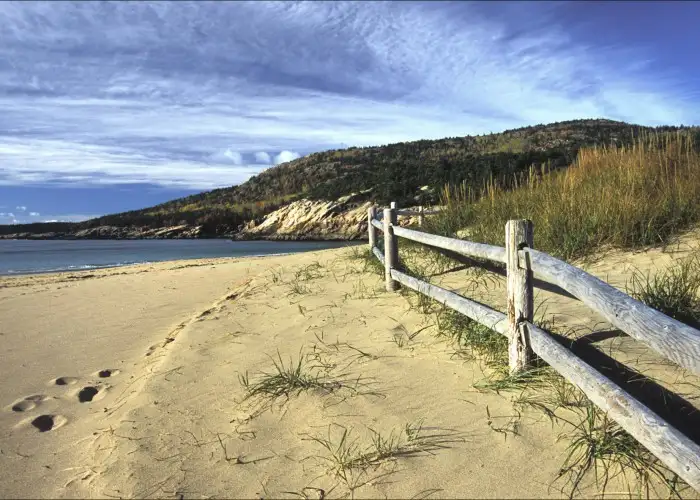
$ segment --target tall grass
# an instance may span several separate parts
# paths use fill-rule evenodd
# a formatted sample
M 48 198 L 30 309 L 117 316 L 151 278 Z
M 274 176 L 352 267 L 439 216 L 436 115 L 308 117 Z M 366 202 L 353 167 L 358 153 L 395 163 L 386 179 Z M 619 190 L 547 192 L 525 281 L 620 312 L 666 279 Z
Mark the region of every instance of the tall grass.
M 426 219 L 427 230 L 454 237 L 459 230 L 466 230 L 469 239 L 499 245 L 504 245 L 504 225 L 509 219 L 528 218 L 535 224 L 535 247 L 565 259 L 584 257 L 607 245 L 622 248 L 641 247 L 666 242 L 670 237 L 700 221 L 700 154 L 694 139 L 696 132 L 687 130 L 675 133 L 640 136 L 631 146 L 581 149 L 574 164 L 567 169 L 549 172 L 545 166 L 509 183 L 515 187 L 509 190 L 491 179 L 480 191 L 464 185 L 448 186 L 442 192 L 442 204 L 447 208 L 441 214 Z

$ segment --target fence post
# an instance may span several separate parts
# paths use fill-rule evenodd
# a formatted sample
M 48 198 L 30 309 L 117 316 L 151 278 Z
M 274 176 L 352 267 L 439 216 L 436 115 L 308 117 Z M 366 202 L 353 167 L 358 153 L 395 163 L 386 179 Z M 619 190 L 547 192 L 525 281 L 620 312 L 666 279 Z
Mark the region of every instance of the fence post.
M 373 249 L 376 245 L 376 229 L 372 222 L 376 217 L 376 207 L 377 206 L 373 205 L 368 208 L 368 228 L 369 248 L 369 252 L 372 253 Z
M 397 239 L 393 231 L 392 225 L 397 223 L 396 205 L 393 201 L 390 208 L 385 208 L 383 217 L 384 239 L 385 273 L 385 282 L 387 291 L 398 291 L 400 284 L 392 278 L 390 272 L 392 268 L 396 269 L 398 266 L 398 250 Z
M 419 206 L 418 209 L 418 223 L 419 227 L 422 227 L 424 222 L 424 208 L 423 206 Z
M 508 336 L 508 348 L 509 368 L 510 374 L 516 374 L 531 367 L 534 355 L 530 345 L 529 332 L 523 322 L 527 321 L 532 322 L 534 313 L 533 296 L 533 275 L 532 270 L 519 266 L 518 250 L 526 247 L 533 248 L 533 226 L 530 220 L 509 220 L 506 225 L 507 295 L 507 313 L 509 329 Z

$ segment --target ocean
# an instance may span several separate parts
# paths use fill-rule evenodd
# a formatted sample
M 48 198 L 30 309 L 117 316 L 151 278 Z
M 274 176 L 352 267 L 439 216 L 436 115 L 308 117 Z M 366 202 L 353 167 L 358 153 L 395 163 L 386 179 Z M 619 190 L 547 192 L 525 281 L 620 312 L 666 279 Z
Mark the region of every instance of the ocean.
M 0 275 L 10 275 L 85 270 L 184 259 L 255 256 L 296 253 L 337 247 L 354 246 L 355 242 L 285 242 L 263 241 L 234 241 L 223 239 L 197 239 L 195 240 L 0 240 Z

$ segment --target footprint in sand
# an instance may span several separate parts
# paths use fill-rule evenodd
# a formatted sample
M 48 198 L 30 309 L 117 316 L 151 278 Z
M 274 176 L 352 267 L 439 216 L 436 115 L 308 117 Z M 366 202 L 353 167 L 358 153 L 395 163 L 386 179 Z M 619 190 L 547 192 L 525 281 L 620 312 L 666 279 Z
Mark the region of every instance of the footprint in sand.
M 64 377 L 59 377 L 53 380 L 53 384 L 61 386 L 66 385 L 71 385 L 75 384 L 79 380 L 77 377 L 63 376 Z
M 84 403 L 88 402 L 92 402 L 98 394 L 100 394 L 102 388 L 93 386 L 86 386 L 79 391 L 77 395 L 79 402 Z
M 32 395 L 34 396 L 29 396 L 15 403 L 11 407 L 12 411 L 17 412 L 24 412 L 29 411 L 35 408 L 45 400 L 50 399 L 46 396 L 42 395 Z
M 67 419 L 60 415 L 52 415 L 48 414 L 46 415 L 41 415 L 37 417 L 31 421 L 31 425 L 35 428 L 40 432 L 46 432 L 54 430 L 68 422 Z
M 99 371 L 95 374 L 95 375 L 101 378 L 106 378 L 113 377 L 119 374 L 121 370 L 115 369 L 104 369 Z

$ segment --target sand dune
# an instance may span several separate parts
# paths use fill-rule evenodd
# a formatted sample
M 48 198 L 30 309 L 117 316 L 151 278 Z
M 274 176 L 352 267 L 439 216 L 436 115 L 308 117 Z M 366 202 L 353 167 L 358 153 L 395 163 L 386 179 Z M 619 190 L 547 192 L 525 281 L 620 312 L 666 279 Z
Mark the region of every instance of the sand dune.
M 3 349 L 0 430 L 0 497 L 232 498 L 431 497 L 562 497 L 562 484 L 553 482 L 566 454 L 567 440 L 557 438 L 564 429 L 537 414 L 516 414 L 510 395 L 476 391 L 472 385 L 486 374 L 481 362 L 457 357 L 449 344 L 437 337 L 433 318 L 422 314 L 401 295 L 384 292 L 382 280 L 347 258 L 351 250 L 340 249 L 277 257 L 170 263 L 94 272 L 0 279 L 0 314 Z M 308 387 L 297 395 L 246 398 L 245 379 L 253 386 L 278 363 L 287 367 L 301 360 Z M 615 255 L 592 268 L 597 275 L 619 281 L 627 270 L 619 262 L 641 266 L 673 261 L 673 253 L 657 251 Z M 575 302 L 543 291 L 538 297 L 562 324 L 591 328 L 600 321 Z M 632 343 L 617 351 L 658 372 L 670 387 L 681 375 Z M 452 289 L 464 289 L 471 280 L 467 270 L 443 275 L 438 281 Z M 502 284 L 497 280 L 469 294 L 498 305 Z M 589 497 L 599 491 L 590 484 L 582 492 Z M 623 491 L 624 485 L 613 482 L 608 491 Z

